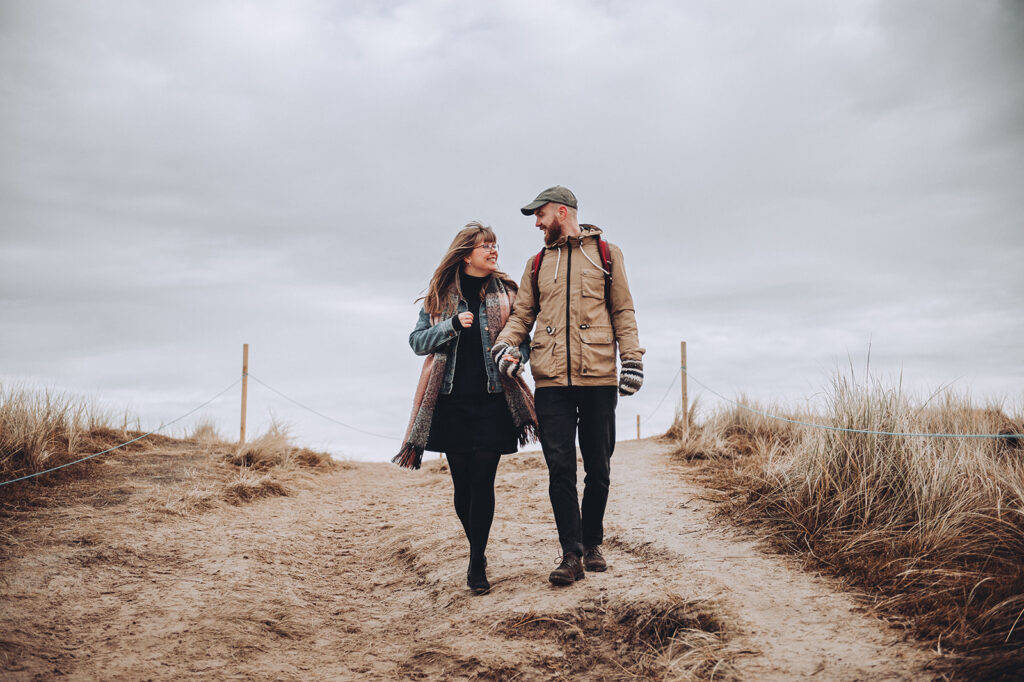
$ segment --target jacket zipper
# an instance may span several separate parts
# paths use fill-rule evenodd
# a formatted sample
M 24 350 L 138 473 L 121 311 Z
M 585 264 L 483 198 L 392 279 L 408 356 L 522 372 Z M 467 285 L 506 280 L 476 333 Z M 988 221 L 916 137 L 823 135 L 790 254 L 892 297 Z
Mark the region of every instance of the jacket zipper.
M 570 314 L 571 292 L 571 255 L 572 251 L 571 242 L 567 239 L 566 243 L 568 252 L 567 259 L 566 286 L 566 314 L 565 333 L 566 353 L 567 375 L 568 386 L 572 388 L 571 373 L 570 334 Z

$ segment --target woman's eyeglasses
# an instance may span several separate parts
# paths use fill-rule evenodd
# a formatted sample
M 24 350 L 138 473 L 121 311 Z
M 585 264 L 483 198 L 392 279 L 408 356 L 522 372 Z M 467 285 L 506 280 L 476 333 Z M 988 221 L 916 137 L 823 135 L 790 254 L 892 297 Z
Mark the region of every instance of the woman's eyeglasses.
M 483 249 L 488 252 L 492 251 L 497 252 L 498 250 L 498 245 L 496 244 L 483 243 L 476 246 L 475 248 L 479 248 Z

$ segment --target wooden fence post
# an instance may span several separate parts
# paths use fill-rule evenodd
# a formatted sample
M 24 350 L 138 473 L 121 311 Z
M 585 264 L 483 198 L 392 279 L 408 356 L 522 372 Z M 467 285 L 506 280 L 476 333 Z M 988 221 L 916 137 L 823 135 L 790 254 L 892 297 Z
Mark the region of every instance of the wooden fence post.
M 688 424 L 689 420 L 688 411 L 687 380 L 687 357 L 686 342 L 681 340 L 681 394 L 682 435 L 684 439 L 688 436 Z
M 641 417 L 638 413 L 637 416 L 637 440 L 641 440 Z
M 243 344 L 243 356 L 241 406 L 240 437 L 240 444 L 244 444 L 246 436 L 247 391 L 248 369 L 248 358 L 249 344 Z

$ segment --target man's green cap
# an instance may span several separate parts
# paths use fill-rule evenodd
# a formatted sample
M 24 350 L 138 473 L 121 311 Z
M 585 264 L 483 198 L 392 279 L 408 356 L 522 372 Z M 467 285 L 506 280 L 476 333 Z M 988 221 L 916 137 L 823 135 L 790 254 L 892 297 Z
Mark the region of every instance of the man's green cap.
M 576 196 L 567 188 L 562 186 L 555 186 L 545 190 L 538 195 L 535 200 L 522 208 L 521 211 L 524 215 L 530 216 L 539 208 L 548 203 L 556 203 L 564 205 L 574 209 L 578 209 Z

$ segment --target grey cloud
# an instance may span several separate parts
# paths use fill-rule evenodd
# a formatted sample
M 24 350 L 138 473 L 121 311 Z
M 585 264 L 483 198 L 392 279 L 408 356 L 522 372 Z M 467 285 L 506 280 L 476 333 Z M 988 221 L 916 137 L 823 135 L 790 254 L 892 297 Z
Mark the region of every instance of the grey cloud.
M 620 409 L 620 428 L 653 409 L 678 367 L 678 340 L 689 342 L 696 373 L 725 392 L 798 399 L 817 390 L 837 363 L 864 355 L 869 342 L 877 368 L 932 387 L 960 376 L 979 392 L 1020 393 L 1024 245 L 1022 177 L 1024 118 L 1019 87 L 1024 12 L 1020 3 L 707 3 L 684 7 L 668 2 L 335 3 L 312 1 L 276 6 L 234 2 L 160 4 L 9 2 L 0 23 L 0 234 L 0 306 L 4 376 L 32 377 L 137 403 L 145 417 L 159 420 L 236 373 L 238 346 L 248 340 L 268 381 L 338 418 L 387 434 L 403 429 L 419 362 L 405 346 L 420 294 L 451 236 L 466 220 L 483 219 L 498 230 L 503 268 L 516 278 L 540 242 L 537 230 L 516 209 L 546 185 L 567 184 L 581 197 L 581 219 L 600 224 L 624 250 L 648 357 L 648 386 Z M 296 423 L 301 438 L 376 457 L 382 443 L 316 420 L 269 394 L 252 400 L 261 421 L 272 411 Z M 237 404 L 223 400 L 214 412 L 225 425 L 237 420 Z M 665 425 L 671 415 L 671 397 L 650 424 Z

